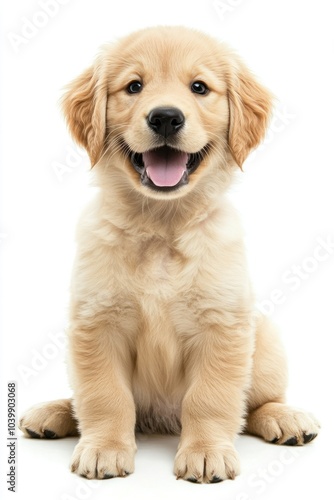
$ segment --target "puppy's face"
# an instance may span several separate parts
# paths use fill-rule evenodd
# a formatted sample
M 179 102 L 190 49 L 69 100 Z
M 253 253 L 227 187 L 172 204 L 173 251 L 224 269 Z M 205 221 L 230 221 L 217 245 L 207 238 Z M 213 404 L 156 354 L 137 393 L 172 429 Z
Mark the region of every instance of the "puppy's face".
M 227 168 L 233 162 L 241 166 L 249 151 L 258 144 L 264 134 L 270 109 L 270 95 L 254 79 L 240 61 L 219 43 L 203 34 L 183 28 L 164 27 L 145 30 L 131 35 L 114 46 L 105 47 L 94 65 L 72 84 L 64 99 L 64 108 L 72 134 L 88 150 L 93 164 L 103 160 L 109 162 L 111 168 L 116 165 L 136 189 L 146 196 L 157 198 L 173 198 L 186 195 L 204 175 L 213 175 L 214 168 Z

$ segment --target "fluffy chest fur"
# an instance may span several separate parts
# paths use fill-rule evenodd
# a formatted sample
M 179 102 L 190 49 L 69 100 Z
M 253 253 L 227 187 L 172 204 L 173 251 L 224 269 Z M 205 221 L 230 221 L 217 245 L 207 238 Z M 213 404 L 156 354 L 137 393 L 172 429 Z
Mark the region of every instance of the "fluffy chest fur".
M 72 318 L 82 326 L 94 330 L 97 318 L 106 325 L 106 331 L 111 324 L 110 334 L 111 341 L 119 343 L 126 351 L 131 352 L 133 363 L 133 392 L 139 408 L 146 412 L 152 407 L 158 408 L 162 405 L 164 414 L 174 414 L 183 397 L 185 384 L 185 360 L 190 345 L 200 335 L 205 333 L 206 323 L 219 324 L 228 322 L 235 309 L 242 311 L 243 303 L 251 303 L 238 219 L 225 200 L 220 205 L 190 226 L 159 223 L 158 230 L 146 223 L 145 233 L 132 225 L 129 230 L 121 230 L 115 222 L 105 218 L 105 212 L 98 203 L 89 211 L 91 217 L 84 214 L 85 225 L 79 231 L 79 252 L 73 278 L 73 291 Z M 106 340 L 101 338 L 101 344 Z

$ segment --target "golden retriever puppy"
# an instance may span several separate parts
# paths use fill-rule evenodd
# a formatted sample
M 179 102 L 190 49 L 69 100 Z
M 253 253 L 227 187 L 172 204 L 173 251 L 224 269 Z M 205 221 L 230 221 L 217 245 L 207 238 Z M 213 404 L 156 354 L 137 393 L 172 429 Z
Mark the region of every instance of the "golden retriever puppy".
M 173 469 L 176 477 L 199 483 L 215 483 L 239 474 L 239 461 L 234 445 L 235 437 L 243 430 L 276 444 L 303 445 L 317 436 L 319 425 L 310 414 L 291 408 L 285 404 L 286 364 L 281 344 L 268 320 L 255 312 L 253 292 L 248 277 L 242 235 L 237 216 L 225 196 L 236 171 L 264 136 L 271 110 L 271 96 L 230 50 L 207 35 L 182 27 L 158 27 L 140 31 L 102 49 L 94 64 L 70 84 L 63 100 L 64 112 L 73 138 L 88 151 L 99 192 L 94 202 L 85 212 L 79 225 L 77 254 L 72 281 L 69 338 L 70 372 L 74 393 L 73 400 L 60 400 L 31 408 L 20 421 L 20 428 L 27 436 L 53 438 L 79 433 L 81 437 L 74 451 L 71 469 L 88 478 L 109 478 L 133 473 L 136 448 L 135 432 L 182 433 Z

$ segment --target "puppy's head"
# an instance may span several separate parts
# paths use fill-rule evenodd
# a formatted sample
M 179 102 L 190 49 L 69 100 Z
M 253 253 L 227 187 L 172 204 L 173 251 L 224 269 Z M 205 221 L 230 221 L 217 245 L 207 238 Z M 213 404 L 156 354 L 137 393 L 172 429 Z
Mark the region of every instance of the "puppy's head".
M 93 66 L 86 71 L 70 85 L 63 101 L 63 107 L 70 130 L 75 140 L 88 151 L 92 164 L 103 163 L 105 168 L 113 169 L 144 195 L 155 198 L 173 198 L 187 194 L 205 175 L 213 175 L 214 169 L 229 168 L 234 164 L 241 166 L 251 150 L 258 145 L 264 136 L 271 108 L 271 96 L 254 78 L 241 61 L 225 47 L 206 35 L 189 29 L 174 27 L 149 28 L 135 33 L 115 44 L 104 47 Z

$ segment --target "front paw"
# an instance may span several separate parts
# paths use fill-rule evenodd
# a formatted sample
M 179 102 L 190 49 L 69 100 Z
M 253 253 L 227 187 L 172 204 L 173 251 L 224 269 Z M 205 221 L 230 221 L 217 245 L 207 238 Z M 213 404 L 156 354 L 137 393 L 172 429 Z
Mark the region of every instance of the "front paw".
M 95 439 L 80 439 L 75 449 L 73 454 L 71 466 L 71 471 L 89 479 L 107 479 L 115 477 L 125 477 L 134 471 L 134 460 L 136 449 L 135 445 L 129 446 L 117 441 L 110 441 L 110 442 L 98 447 Z
M 189 446 L 181 446 L 175 458 L 174 472 L 178 480 L 181 478 L 196 483 L 214 483 L 222 481 L 226 479 L 234 479 L 240 472 L 240 467 L 237 452 L 232 444 L 228 444 L 220 446 L 216 445 L 206 445 L 195 443 Z

